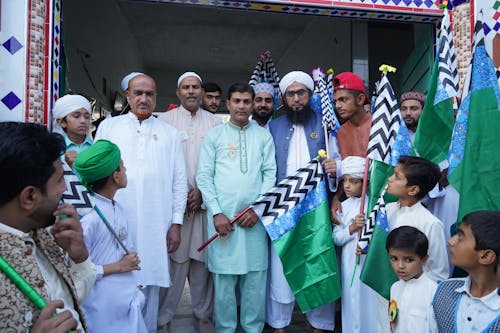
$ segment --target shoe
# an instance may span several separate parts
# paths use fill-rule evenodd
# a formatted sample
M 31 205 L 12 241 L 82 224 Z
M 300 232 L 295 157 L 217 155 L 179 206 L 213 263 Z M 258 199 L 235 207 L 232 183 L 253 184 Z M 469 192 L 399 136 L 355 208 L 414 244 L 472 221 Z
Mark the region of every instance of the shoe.
M 157 333 L 170 333 L 170 323 L 168 323 L 157 327 Z
M 197 326 L 199 333 L 216 333 L 215 328 L 212 322 L 208 319 L 198 319 L 197 322 Z

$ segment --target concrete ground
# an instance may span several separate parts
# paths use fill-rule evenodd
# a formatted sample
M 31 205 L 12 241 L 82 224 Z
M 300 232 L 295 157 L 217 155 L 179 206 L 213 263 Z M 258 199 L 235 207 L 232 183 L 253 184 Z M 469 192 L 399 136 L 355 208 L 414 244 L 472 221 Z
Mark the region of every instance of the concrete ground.
M 181 301 L 178 307 L 174 318 L 171 324 L 171 333 L 204 333 L 202 332 L 198 332 L 195 326 L 195 321 L 191 311 L 191 299 L 188 284 L 186 283 Z M 294 311 L 291 324 L 287 331 L 290 333 L 302 333 L 307 332 L 306 316 L 301 313 L 297 306 Z M 337 321 L 335 333 L 339 333 L 341 332 L 338 318 Z M 263 331 L 263 333 L 272 333 L 272 329 L 266 326 Z M 237 333 L 244 333 L 244 331 L 238 328 Z M 333 331 L 329 331 L 327 332 L 333 333 Z

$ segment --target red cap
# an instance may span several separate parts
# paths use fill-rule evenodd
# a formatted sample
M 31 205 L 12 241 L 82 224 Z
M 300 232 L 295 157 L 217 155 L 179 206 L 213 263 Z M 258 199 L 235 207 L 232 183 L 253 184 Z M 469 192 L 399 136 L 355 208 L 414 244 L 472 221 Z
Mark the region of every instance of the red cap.
M 365 86 L 362 79 L 357 75 L 351 72 L 342 72 L 335 76 L 333 80 L 334 90 L 339 90 L 346 89 L 359 91 L 366 95 L 366 104 L 369 104 L 370 102 L 369 96 L 367 95 L 365 90 Z

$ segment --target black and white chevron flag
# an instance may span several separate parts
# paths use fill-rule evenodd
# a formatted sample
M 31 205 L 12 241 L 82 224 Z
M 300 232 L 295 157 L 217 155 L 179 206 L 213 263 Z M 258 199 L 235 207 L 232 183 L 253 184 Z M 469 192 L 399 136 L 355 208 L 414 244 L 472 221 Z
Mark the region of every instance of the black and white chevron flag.
M 386 206 L 384 196 L 386 191 L 384 189 L 376 203 L 371 211 L 365 224 L 361 231 L 358 242 L 358 246 L 365 251 L 371 240 L 375 226 L 378 222 L 381 227 L 385 224 L 380 221 L 386 220 L 384 221 L 387 225 L 386 216 Z
M 389 164 L 391 154 L 391 150 L 400 128 L 401 114 L 392 88 L 386 74 L 382 73 L 381 79 L 377 87 L 377 97 L 375 101 L 375 110 L 372 116 L 372 124 L 370 132 L 367 155 L 371 160 L 377 160 Z
M 287 223 L 274 224 L 275 220 L 300 203 L 319 183 L 322 179 L 323 174 L 320 164 L 317 160 L 312 160 L 305 166 L 297 170 L 295 174 L 284 179 L 268 192 L 258 198 L 256 202 L 252 204 L 252 208 L 260 218 L 272 241 L 278 238 L 295 227 L 296 221 L 290 221 Z
M 259 60 L 256 65 L 252 73 L 251 77 L 249 81 L 249 85 L 253 86 L 258 83 L 266 82 L 274 86 L 275 95 L 275 103 L 281 99 L 281 92 L 279 88 L 280 77 L 279 76 L 271 56 L 271 51 L 265 51 L 259 56 Z
M 64 178 L 66 185 L 67 189 L 62 196 L 62 202 L 72 204 L 75 208 L 79 216 L 83 216 L 90 212 L 93 208 L 93 200 L 79 179 L 74 173 L 70 167 L 63 161 Z
M 438 40 L 439 49 L 438 52 L 439 61 L 438 66 L 438 74 L 439 80 L 443 85 L 449 97 L 453 98 L 454 109 L 457 109 L 457 101 L 459 86 L 459 82 L 456 58 L 450 22 L 449 14 L 447 9 L 445 9 Z
M 337 124 L 334 117 L 332 100 L 330 99 L 324 77 L 325 75 L 320 68 L 313 69 L 312 75 L 313 79 L 316 83 L 315 90 L 320 97 L 322 113 L 322 124 L 324 128 L 328 131 L 333 130 L 337 128 Z

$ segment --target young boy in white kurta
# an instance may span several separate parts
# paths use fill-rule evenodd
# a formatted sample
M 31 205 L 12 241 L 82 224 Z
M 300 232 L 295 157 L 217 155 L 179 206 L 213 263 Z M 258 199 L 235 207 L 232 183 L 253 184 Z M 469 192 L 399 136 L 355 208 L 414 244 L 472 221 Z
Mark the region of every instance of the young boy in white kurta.
M 412 226 L 424 233 L 428 240 L 429 246 L 429 258 L 426 262 L 423 269 L 431 280 L 438 282 L 448 278 L 449 272 L 449 267 L 444 228 L 442 222 L 429 212 L 420 202 L 425 196 L 438 182 L 440 175 L 439 167 L 430 161 L 417 157 L 401 156 L 392 176 L 388 180 L 387 192 L 399 198 L 397 202 L 387 204 L 386 208 L 388 224 L 390 230 L 403 226 Z M 386 310 L 389 302 L 378 295 L 377 300 L 377 333 L 385 333 L 389 331 L 389 326 L 386 320 Z
M 365 256 L 362 256 L 358 266 L 357 261 L 356 250 L 358 242 L 358 230 L 364 226 L 365 221 L 365 217 L 364 213 L 360 213 L 361 199 L 365 161 L 365 158 L 354 156 L 350 156 L 341 161 L 341 168 L 343 176 L 343 186 L 347 199 L 342 202 L 342 210 L 343 214 L 340 218 L 343 224 L 334 226 L 333 235 L 334 244 L 342 247 L 341 262 L 342 297 L 341 301 L 342 309 L 342 329 L 345 332 L 356 333 L 370 333 L 374 331 L 376 299 L 374 291 L 360 281 L 359 276 L 363 266 Z M 365 199 L 365 212 L 368 201 L 368 195 Z M 355 270 L 357 273 L 353 276 Z
M 141 311 L 144 304 L 144 296 L 142 292 L 137 286 L 139 265 L 140 261 L 134 251 L 124 256 L 124 250 L 121 245 L 99 215 L 97 209 L 102 213 L 118 238 L 124 246 L 130 248 L 127 230 L 127 220 L 120 205 L 112 199 L 118 189 L 125 187 L 127 183 L 126 170 L 121 160 L 120 151 L 116 145 L 106 140 L 100 140 L 83 152 L 79 154 L 74 164 L 75 168 L 89 192 L 93 194 L 97 208 L 86 215 L 81 219 L 85 242 L 90 254 L 91 259 L 98 269 L 97 280 L 91 292 L 84 302 L 83 307 L 90 332 L 96 333 L 127 332 L 147 332 Z
M 427 332 L 428 322 L 428 310 L 431 305 L 433 297 L 437 287 L 437 283 L 429 278 L 425 272 L 424 274 L 423 268 L 428 258 L 428 241 L 426 236 L 416 228 L 409 226 L 402 226 L 391 231 L 388 236 L 386 242 L 386 248 L 389 254 L 392 268 L 400 280 L 394 283 L 391 288 L 390 295 L 390 299 L 387 319 L 390 323 L 391 333 L 412 333 Z

